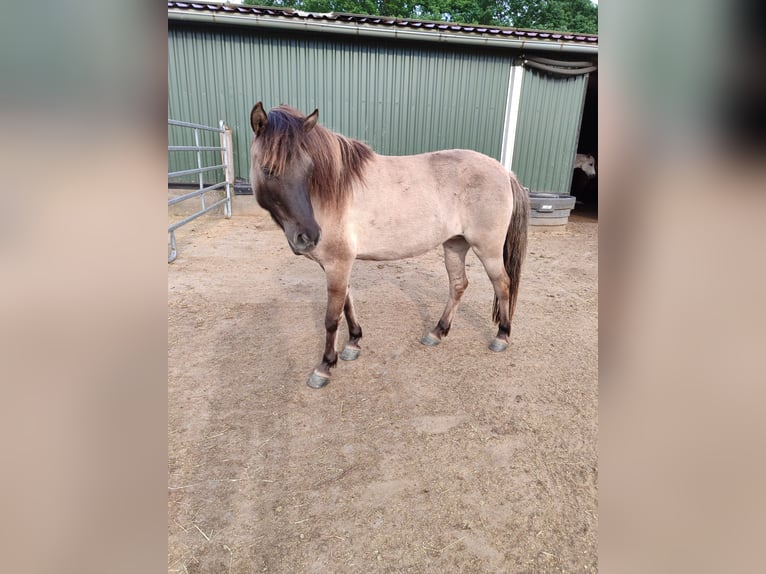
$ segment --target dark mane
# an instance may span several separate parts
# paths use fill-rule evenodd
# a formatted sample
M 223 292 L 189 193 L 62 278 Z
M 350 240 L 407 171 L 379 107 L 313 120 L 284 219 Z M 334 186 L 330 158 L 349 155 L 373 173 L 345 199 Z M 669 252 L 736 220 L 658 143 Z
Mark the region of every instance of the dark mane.
M 300 149 L 313 160 L 313 169 L 309 182 L 309 192 L 312 198 L 316 198 L 324 205 L 339 208 L 344 205 L 351 192 L 353 184 L 362 180 L 363 171 L 367 163 L 373 156 L 373 150 L 365 144 L 333 132 L 318 124 L 306 134 L 303 128 L 304 117 L 298 110 L 285 105 L 281 105 L 268 112 L 268 122 L 263 132 L 257 139 L 261 140 L 262 165 L 270 167 L 276 175 L 281 175 Z

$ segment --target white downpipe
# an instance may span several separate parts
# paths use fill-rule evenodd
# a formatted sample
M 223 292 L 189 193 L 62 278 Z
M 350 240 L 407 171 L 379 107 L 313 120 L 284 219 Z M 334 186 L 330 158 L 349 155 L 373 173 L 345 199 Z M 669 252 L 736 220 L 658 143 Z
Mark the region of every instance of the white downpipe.
M 524 69 L 522 65 L 512 65 L 509 77 L 509 82 L 504 125 L 503 142 L 501 153 L 501 162 L 506 169 L 510 171 L 513 157 L 516 133 L 518 121 L 520 99 L 521 95 L 521 88 Z

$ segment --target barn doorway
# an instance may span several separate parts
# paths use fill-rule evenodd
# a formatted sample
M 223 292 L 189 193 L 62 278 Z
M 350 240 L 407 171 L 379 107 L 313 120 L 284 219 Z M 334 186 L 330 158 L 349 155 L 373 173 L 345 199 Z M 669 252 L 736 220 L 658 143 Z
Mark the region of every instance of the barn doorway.
M 577 154 L 591 154 L 595 159 L 596 175 L 590 178 L 580 169 L 575 169 L 573 173 L 570 194 L 576 197 L 576 209 L 580 212 L 591 212 L 597 215 L 598 202 L 598 80 L 598 71 L 589 75 L 577 148 Z

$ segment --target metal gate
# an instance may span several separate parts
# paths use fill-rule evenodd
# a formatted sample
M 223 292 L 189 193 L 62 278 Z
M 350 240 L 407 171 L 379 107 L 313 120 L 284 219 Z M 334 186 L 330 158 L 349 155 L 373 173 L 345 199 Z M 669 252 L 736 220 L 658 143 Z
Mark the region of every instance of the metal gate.
M 231 217 L 231 187 L 233 183 L 233 179 L 231 166 L 232 154 L 231 138 L 223 121 L 219 120 L 219 128 L 192 123 L 168 119 L 168 125 L 193 130 L 194 145 L 168 145 L 168 152 L 196 152 L 196 168 L 168 172 L 168 180 L 198 175 L 198 190 L 168 200 L 168 207 L 199 196 L 201 200 L 200 210 L 168 227 L 169 239 L 169 245 L 168 264 L 177 258 L 175 230 L 206 213 L 222 205 L 224 206 L 224 214 L 227 219 Z M 220 134 L 220 146 L 207 146 L 201 145 L 200 136 L 200 130 L 208 132 L 216 132 Z M 205 193 L 225 187 L 225 197 L 207 206 Z M 213 165 L 204 165 L 203 153 L 221 151 L 221 164 Z M 205 185 L 203 174 L 215 172 L 219 170 L 223 172 L 223 181 L 218 181 L 209 185 Z M 175 137 L 181 137 L 183 142 L 190 134 L 186 130 L 184 135 Z

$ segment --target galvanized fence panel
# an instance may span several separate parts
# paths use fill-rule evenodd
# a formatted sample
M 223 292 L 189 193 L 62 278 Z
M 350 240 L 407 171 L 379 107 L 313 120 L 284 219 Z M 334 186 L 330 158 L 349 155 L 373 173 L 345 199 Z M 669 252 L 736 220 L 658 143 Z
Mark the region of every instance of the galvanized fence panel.
M 196 176 L 197 190 L 172 198 L 168 202 L 168 207 L 199 196 L 202 205 L 198 211 L 168 226 L 169 240 L 168 264 L 176 259 L 177 253 L 175 230 L 206 213 L 223 205 L 225 218 L 231 218 L 231 187 L 233 183 L 230 168 L 233 157 L 229 138 L 225 137 L 227 129 L 222 119 L 217 128 L 205 125 L 168 119 L 169 132 L 173 129 L 174 135 L 169 141 L 188 141 L 189 137 L 193 136 L 194 145 L 168 145 L 169 167 L 173 164 L 170 159 L 174 155 L 169 152 L 193 152 L 194 156 L 185 158 L 183 164 L 193 164 L 197 167 L 168 171 L 168 179 L 181 179 L 188 183 L 190 177 Z M 202 145 L 201 131 L 219 133 L 220 146 Z M 225 189 L 225 196 L 211 204 L 207 204 L 205 193 L 218 189 Z M 223 176 L 222 180 L 206 186 L 203 174 L 208 174 L 222 170 Z M 186 129 L 186 138 L 180 135 Z M 216 159 L 215 152 L 219 152 L 220 156 Z M 191 135 L 187 130 L 193 130 Z

